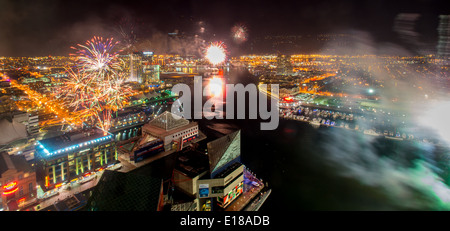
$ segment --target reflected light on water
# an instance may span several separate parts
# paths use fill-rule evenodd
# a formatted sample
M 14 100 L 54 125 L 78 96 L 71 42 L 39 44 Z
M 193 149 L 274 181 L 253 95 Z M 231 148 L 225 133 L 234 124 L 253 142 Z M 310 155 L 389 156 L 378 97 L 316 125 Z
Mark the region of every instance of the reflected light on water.
M 211 96 L 219 96 L 222 94 L 223 88 L 224 83 L 223 82 L 222 78 L 214 77 L 210 79 L 208 84 L 207 87 L 208 90 Z

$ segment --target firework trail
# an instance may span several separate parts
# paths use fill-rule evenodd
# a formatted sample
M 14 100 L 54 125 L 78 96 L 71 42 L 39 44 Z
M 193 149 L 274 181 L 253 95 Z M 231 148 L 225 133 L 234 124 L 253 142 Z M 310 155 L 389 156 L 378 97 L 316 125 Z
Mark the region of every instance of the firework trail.
M 131 53 L 136 47 L 137 42 L 138 44 L 138 37 L 137 33 L 139 25 L 137 24 L 141 24 L 136 20 L 133 20 L 126 17 L 122 17 L 114 29 L 118 34 L 120 38 L 120 45 L 123 51 L 127 52 L 125 53 Z
M 96 37 L 86 42 L 86 45 L 78 45 L 78 48 L 72 48 L 76 50 L 77 64 L 76 71 L 70 67 L 66 68 L 69 77 L 62 88 L 60 94 L 65 100 L 69 101 L 69 106 L 77 110 L 86 109 L 97 121 L 99 125 L 105 132 L 109 130 L 111 123 L 111 116 L 112 112 L 123 108 L 127 96 L 133 93 L 131 88 L 123 86 L 125 80 L 127 75 L 123 70 L 123 64 L 118 57 L 118 52 L 113 52 L 114 46 L 118 44 L 111 39 L 104 39 L 100 37 Z

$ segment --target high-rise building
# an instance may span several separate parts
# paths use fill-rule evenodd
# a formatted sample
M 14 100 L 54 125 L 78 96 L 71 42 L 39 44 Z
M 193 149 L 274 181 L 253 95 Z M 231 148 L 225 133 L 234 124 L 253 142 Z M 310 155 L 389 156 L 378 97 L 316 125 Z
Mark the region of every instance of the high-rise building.
M 293 69 L 290 60 L 291 57 L 288 55 L 284 55 L 278 54 L 277 59 L 277 74 L 279 75 L 283 75 L 291 73 Z
M 437 57 L 443 59 L 449 59 L 450 57 L 450 15 L 440 15 L 439 17 L 438 36 L 439 36 L 437 48 Z
M 144 64 L 143 67 L 143 74 L 142 72 L 143 81 L 146 85 L 147 84 L 159 83 L 160 77 L 160 67 L 161 66 L 157 65 Z
M 143 61 L 147 63 L 152 63 L 153 59 L 153 55 L 154 53 L 150 51 L 145 51 L 143 52 L 142 53 Z
M 30 135 L 37 135 L 35 134 L 39 133 L 39 118 L 37 113 L 28 113 L 28 121 L 27 130 Z
M 135 82 L 142 83 L 142 70 L 143 53 L 141 52 L 135 52 L 131 54 L 130 55 L 130 76 L 129 81 L 131 82 Z
M 129 60 L 125 59 L 123 60 L 130 63 L 127 65 L 130 73 L 129 82 L 137 82 L 143 84 L 155 83 L 159 81 L 159 65 L 153 65 L 153 52 L 147 51 L 142 52 L 135 52 L 129 55 Z

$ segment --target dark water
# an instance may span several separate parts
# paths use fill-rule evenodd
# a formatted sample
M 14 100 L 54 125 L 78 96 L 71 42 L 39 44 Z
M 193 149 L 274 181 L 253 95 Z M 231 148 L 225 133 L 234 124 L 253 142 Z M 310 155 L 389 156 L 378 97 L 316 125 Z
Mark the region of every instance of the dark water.
M 271 131 L 264 131 L 260 129 L 261 120 L 202 120 L 198 121 L 202 130 L 208 133 L 210 129 L 226 132 L 241 128 L 241 161 L 260 178 L 269 183 L 269 187 L 273 189 L 272 194 L 260 210 L 265 211 L 277 210 L 284 211 L 319 210 L 450 210 L 450 196 L 449 179 L 450 153 L 447 147 L 409 141 L 390 140 L 383 137 L 375 137 L 340 128 L 328 127 L 313 128 L 307 123 L 280 119 L 278 129 Z M 229 83 L 257 84 L 257 79 L 244 71 L 225 71 Z
M 260 129 L 261 120 L 198 120 L 200 129 L 211 139 L 241 128 L 241 161 L 260 178 L 267 182 L 272 189 L 272 193 L 260 211 L 347 210 L 450 210 L 450 190 L 448 186 L 450 157 L 448 148 L 434 145 L 407 141 L 390 140 L 383 137 L 377 138 L 341 128 L 333 127 L 321 127 L 317 129 L 303 122 L 280 119 L 278 129 L 271 131 L 264 131 Z M 150 171 L 163 177 L 170 176 L 170 171 L 175 159 L 171 157 L 156 162 L 149 168 L 142 168 L 142 172 Z M 255 77 L 242 72 L 230 73 L 227 82 L 247 84 L 257 82 Z
M 212 128 L 223 131 L 241 128 L 241 161 L 248 167 L 260 178 L 269 183 L 269 187 L 273 189 L 272 193 L 260 211 L 280 210 L 285 211 L 320 210 L 448 210 L 450 191 L 443 179 L 448 178 L 448 169 L 447 149 L 426 146 L 410 142 L 402 142 L 380 138 L 373 138 L 351 131 L 339 128 L 322 128 L 316 129 L 305 123 L 281 120 L 278 129 L 273 131 L 260 131 L 258 121 L 202 121 L 203 130 Z

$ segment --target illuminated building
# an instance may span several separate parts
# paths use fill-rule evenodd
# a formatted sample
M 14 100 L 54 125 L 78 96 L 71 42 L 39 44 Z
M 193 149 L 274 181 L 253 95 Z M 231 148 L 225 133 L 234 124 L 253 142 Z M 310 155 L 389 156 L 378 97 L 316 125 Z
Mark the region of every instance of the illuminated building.
M 279 103 L 279 107 L 282 108 L 291 108 L 295 107 L 300 106 L 300 102 L 293 97 L 291 96 L 285 96 L 287 97 L 283 97 L 281 101 Z
M 36 195 L 36 174 L 29 163 L 25 159 L 23 156 L 10 155 L 6 152 L 0 152 L 0 191 L 1 197 L 0 206 L 2 206 L 1 210 L 5 210 L 14 211 L 24 207 L 28 204 L 35 201 Z
M 135 82 L 142 83 L 142 64 L 143 54 L 140 52 L 135 52 L 132 54 L 130 54 L 130 76 L 129 81 Z
M 183 192 L 192 197 L 197 201 L 197 211 L 211 211 L 216 205 L 221 208 L 225 208 L 240 195 L 243 193 L 243 185 L 244 177 L 243 175 L 244 167 L 240 162 L 240 131 L 236 131 L 208 143 L 207 146 L 208 151 L 207 155 L 192 152 L 184 155 L 180 153 L 179 161 L 174 170 L 173 179 L 175 186 Z
M 143 82 L 147 84 L 158 83 L 160 78 L 160 66 L 158 65 L 143 64 L 143 71 L 142 75 L 143 79 Z
M 132 54 L 125 56 L 120 56 L 120 58 L 124 60 L 126 64 L 125 67 L 125 71 L 130 71 L 130 76 L 128 81 L 133 82 L 137 82 L 141 84 L 146 84 L 155 83 L 159 81 L 159 65 L 153 65 L 153 52 L 146 51 L 142 52 L 133 52 Z
M 161 152 L 178 151 L 188 146 L 205 138 L 205 136 L 199 131 L 197 122 L 192 122 L 166 111 L 142 127 L 142 137 L 137 141 L 130 154 L 130 158 L 136 162 L 142 161 L 143 159 Z
M 114 134 L 116 141 L 121 141 L 129 139 L 141 135 L 141 128 L 144 123 L 148 121 L 148 117 L 142 109 L 134 108 L 127 108 L 112 114 L 111 127 L 110 132 Z
M 290 60 L 290 56 L 286 55 L 282 55 L 280 53 L 277 57 L 277 74 L 279 75 L 283 75 L 291 73 L 293 69 Z
M 79 178 L 96 171 L 101 171 L 109 165 L 115 164 L 118 158 L 114 137 L 111 133 L 105 135 L 101 129 L 95 128 L 72 132 L 63 135 L 38 141 L 36 147 L 35 155 L 37 180 L 41 188 L 48 190 L 59 187 L 63 184 L 76 180 Z
M 150 51 L 143 51 L 142 54 L 142 61 L 147 64 L 153 63 L 153 57 L 154 53 Z
M 164 150 L 167 151 L 174 149 L 180 150 L 184 147 L 188 145 L 192 142 L 199 137 L 199 131 L 197 122 L 190 122 L 187 120 L 169 112 L 167 110 L 148 123 L 143 126 L 143 135 L 151 136 L 159 139 L 164 142 Z

